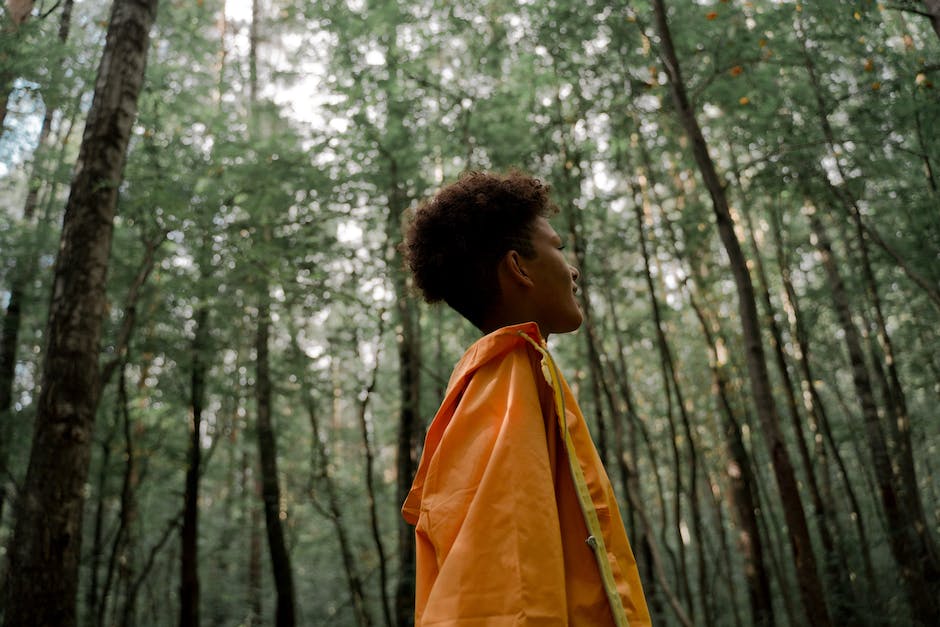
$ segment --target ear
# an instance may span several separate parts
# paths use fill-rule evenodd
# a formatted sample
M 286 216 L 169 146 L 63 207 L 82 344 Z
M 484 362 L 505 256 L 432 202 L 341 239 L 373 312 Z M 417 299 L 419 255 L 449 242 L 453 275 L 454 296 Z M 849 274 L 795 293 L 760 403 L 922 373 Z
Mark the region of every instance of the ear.
M 527 274 L 525 260 L 516 250 L 510 250 L 505 254 L 500 263 L 500 273 L 511 282 L 521 286 L 530 287 L 534 285 L 532 278 Z

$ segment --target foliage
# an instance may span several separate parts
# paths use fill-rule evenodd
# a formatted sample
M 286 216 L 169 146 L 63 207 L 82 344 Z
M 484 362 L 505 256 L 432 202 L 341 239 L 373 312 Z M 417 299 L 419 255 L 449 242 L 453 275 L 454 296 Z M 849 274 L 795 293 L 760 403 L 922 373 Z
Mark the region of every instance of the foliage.
M 87 504 L 80 612 L 92 624 L 101 601 L 105 617 L 118 617 L 138 577 L 136 621 L 150 626 L 175 623 L 179 552 L 175 528 L 181 513 L 196 311 L 210 311 L 199 535 L 203 621 L 245 625 L 251 613 L 250 551 L 261 538 L 254 429 L 254 344 L 259 286 L 267 286 L 272 308 L 271 362 L 284 520 L 297 583 L 298 617 L 302 624 L 353 624 L 355 618 L 327 498 L 327 482 L 334 484 L 373 621 L 381 622 L 378 556 L 370 528 L 359 412 L 365 412 L 374 465 L 378 524 L 392 574 L 397 573 L 396 416 L 402 401 L 396 356 L 396 202 L 409 208 L 464 169 L 521 167 L 552 182 L 562 213 L 554 220 L 575 249 L 594 331 L 551 340 L 596 434 L 606 429 L 608 465 L 633 534 L 639 534 L 618 473 L 612 433 L 619 420 L 671 586 L 686 610 L 716 625 L 749 624 L 747 593 L 730 485 L 733 468 L 714 372 L 727 375 L 729 399 L 757 479 L 762 528 L 779 622 L 803 623 L 767 449 L 756 432 L 733 284 L 700 176 L 670 98 L 647 3 L 563 2 L 268 2 L 262 3 L 258 103 L 249 103 L 248 20 L 239 3 L 167 1 L 161 6 L 115 221 L 102 366 L 114 358 L 129 295 L 149 244 L 156 246 L 155 266 L 133 307 L 137 318 L 127 355 L 100 402 Z M 669 17 L 687 87 L 724 183 L 755 281 L 758 256 L 765 266 L 771 311 L 762 311 L 765 347 L 771 347 L 770 317 L 779 325 L 814 474 L 831 497 L 832 519 L 849 586 L 826 576 L 828 603 L 862 624 L 909 624 L 909 608 L 891 552 L 842 335 L 808 215 L 815 209 L 834 243 L 872 372 L 888 363 L 847 197 L 887 247 L 866 240 L 910 420 L 917 485 L 934 538 L 940 528 L 936 457 L 940 434 L 932 411 L 940 393 L 939 307 L 900 262 L 922 275 L 935 291 L 940 279 L 940 248 L 937 39 L 924 17 L 874 2 L 807 3 L 724 0 L 670 5 Z M 18 345 L 12 421 L 2 429 L 6 482 L 20 483 L 25 469 L 59 216 L 105 29 L 100 7 L 78 2 L 70 42 L 57 44 L 53 13 L 0 40 L 1 76 L 12 76 L 10 114 L 0 144 L 0 303 L 6 307 L 13 268 L 35 253 L 40 265 L 28 288 Z M 423 420 L 432 418 L 453 364 L 477 335 L 451 311 L 417 305 L 420 323 Z M 126 465 L 125 410 L 135 467 L 133 533 L 124 547 L 113 547 Z M 662 586 L 640 560 L 657 624 L 675 623 Z M 32 168 L 39 164 L 41 216 L 29 224 L 20 211 Z M 676 380 L 666 380 L 649 285 L 653 284 Z M 816 389 L 828 415 L 834 448 L 809 416 L 810 388 Z M 47 146 L 34 146 L 44 105 L 58 108 Z M 885 432 L 891 435 L 889 389 L 876 389 Z M 263 570 L 262 616 L 272 616 L 270 572 Z M 784 377 L 771 365 L 778 409 L 785 413 Z M 855 548 L 858 516 L 866 523 L 871 546 Z M 13 515 L 7 507 L 0 518 L 0 541 L 8 539 Z M 812 515 L 807 469 L 799 466 L 802 496 Z M 693 451 L 699 473 L 694 497 L 687 480 Z M 799 360 L 806 347 L 815 378 L 806 381 Z M 866 580 L 862 551 L 873 559 L 876 581 Z M 786 425 L 787 449 L 797 459 L 796 433 Z M 319 421 L 322 450 L 313 445 L 311 414 Z M 691 439 L 678 427 L 682 408 L 691 419 Z M 853 512 L 844 481 L 859 495 L 860 511 Z M 111 583 L 106 583 L 111 550 L 119 552 Z M 639 246 L 641 236 L 649 248 L 649 278 Z

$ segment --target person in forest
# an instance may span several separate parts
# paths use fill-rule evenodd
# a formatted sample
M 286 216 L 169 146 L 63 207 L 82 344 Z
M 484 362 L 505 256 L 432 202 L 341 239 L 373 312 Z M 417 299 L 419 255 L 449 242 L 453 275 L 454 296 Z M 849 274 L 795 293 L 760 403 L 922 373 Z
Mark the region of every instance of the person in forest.
M 566 261 L 563 242 L 548 220 L 559 211 L 550 198 L 548 185 L 515 170 L 507 174 L 469 172 L 416 209 L 403 242 L 403 252 L 417 287 L 429 302 L 444 301 L 485 333 L 457 363 L 441 406 L 428 429 L 420 465 L 401 513 L 416 531 L 416 625 L 564 625 L 594 627 L 651 624 L 636 565 L 610 483 L 574 397 L 547 350 L 546 339 L 550 334 L 576 331 L 584 318 L 576 297 L 578 270 Z

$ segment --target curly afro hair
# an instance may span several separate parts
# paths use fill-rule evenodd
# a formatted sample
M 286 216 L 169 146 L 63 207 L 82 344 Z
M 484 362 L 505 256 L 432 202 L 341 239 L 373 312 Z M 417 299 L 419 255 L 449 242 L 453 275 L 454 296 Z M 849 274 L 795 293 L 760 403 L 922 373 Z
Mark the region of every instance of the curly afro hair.
M 432 198 L 417 208 L 406 232 L 403 251 L 417 287 L 429 303 L 444 301 L 478 327 L 482 326 L 485 316 L 498 298 L 497 267 L 500 260 L 511 249 L 530 259 L 535 253 L 531 240 L 531 230 L 538 217 L 549 217 L 558 212 L 558 208 L 549 198 L 549 186 L 537 179 L 517 171 L 502 174 L 475 172 L 466 172 L 455 182 L 443 188 Z

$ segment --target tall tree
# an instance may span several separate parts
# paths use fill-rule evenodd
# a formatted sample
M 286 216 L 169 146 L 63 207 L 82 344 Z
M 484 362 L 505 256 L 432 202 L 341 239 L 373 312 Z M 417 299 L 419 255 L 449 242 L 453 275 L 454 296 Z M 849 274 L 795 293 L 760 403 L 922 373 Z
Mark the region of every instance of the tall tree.
M 916 528 L 910 522 L 915 519 L 895 481 L 894 463 L 891 459 L 875 401 L 870 374 L 866 365 L 859 332 L 852 318 L 849 298 L 827 232 L 814 207 L 809 215 L 832 294 L 833 302 L 841 325 L 852 372 L 852 379 L 861 408 L 863 421 L 884 512 L 889 522 L 888 537 L 892 553 L 899 567 L 902 580 L 906 586 L 913 617 L 922 625 L 932 625 L 940 621 L 940 597 L 936 594 L 940 577 L 935 566 L 936 557 L 931 546 L 924 543 L 922 530 Z M 905 489 L 916 489 L 916 486 L 905 486 Z
M 19 334 L 23 313 L 22 309 L 27 281 L 35 272 L 35 264 L 38 253 L 33 244 L 14 268 L 13 278 L 0 332 L 0 436 L 0 468 L 0 472 L 7 469 L 7 448 L 9 444 L 14 375 L 19 344 Z M 39 175 L 46 160 L 47 143 L 57 109 L 56 98 L 47 95 L 45 111 L 41 125 L 37 147 L 34 153 L 34 161 L 23 209 L 23 220 L 28 225 L 32 225 L 37 210 L 41 179 Z M 66 0 L 62 8 L 58 33 L 59 40 L 64 44 L 68 38 L 74 1 Z M 2 515 L 6 499 L 6 481 L 1 481 L 0 486 L 0 520 Z M 49 92 L 53 93 L 60 87 L 54 82 L 61 77 L 54 70 Z M 0 116 L 0 134 L 2 130 L 3 120 Z
M 678 116 L 690 143 L 692 152 L 711 199 L 721 241 L 728 256 L 738 293 L 738 308 L 746 345 L 746 354 L 752 393 L 772 461 L 776 480 L 784 506 L 793 557 L 798 574 L 799 588 L 808 620 L 815 625 L 830 625 L 831 621 L 825 597 L 825 591 L 818 573 L 815 556 L 793 466 L 786 448 L 778 417 L 761 336 L 754 289 L 744 255 L 736 235 L 727 197 L 687 93 L 671 34 L 663 0 L 654 0 L 653 6 L 662 62 L 667 74 L 673 102 Z
M 85 484 L 89 467 L 94 421 L 100 394 L 98 361 L 101 326 L 105 311 L 105 289 L 114 215 L 132 127 L 145 71 L 150 29 L 156 16 L 157 0 L 115 0 L 94 94 L 67 203 L 54 274 L 41 387 L 29 464 L 17 507 L 16 525 L 10 548 L 10 566 L 14 576 L 7 589 L 5 624 L 72 627 L 76 624 L 76 600 Z
M 276 627 L 292 627 L 295 623 L 295 596 L 292 570 L 282 524 L 281 493 L 278 475 L 277 451 L 275 434 L 272 421 L 272 386 L 270 372 L 269 338 L 271 326 L 271 303 L 270 288 L 267 276 L 262 273 L 257 289 L 257 326 L 255 338 L 255 393 L 257 405 L 256 432 L 260 464 L 260 479 L 265 523 L 277 600 L 275 614 Z M 260 0 L 252 0 L 249 41 L 249 126 L 257 141 L 260 112 L 258 106 L 258 52 L 260 40 Z M 259 244 L 265 248 L 270 246 L 272 238 L 271 226 L 265 222 L 260 228 Z M 265 200 L 263 196 L 258 199 L 259 204 Z
M 202 416 L 205 403 L 205 387 L 207 368 L 208 317 L 209 313 L 205 304 L 199 304 L 194 319 L 195 326 L 191 349 L 190 398 L 190 410 L 188 422 L 189 441 L 185 482 L 183 516 L 181 532 L 180 593 L 180 627 L 197 627 L 199 623 L 198 529 L 198 494 L 202 460 Z

